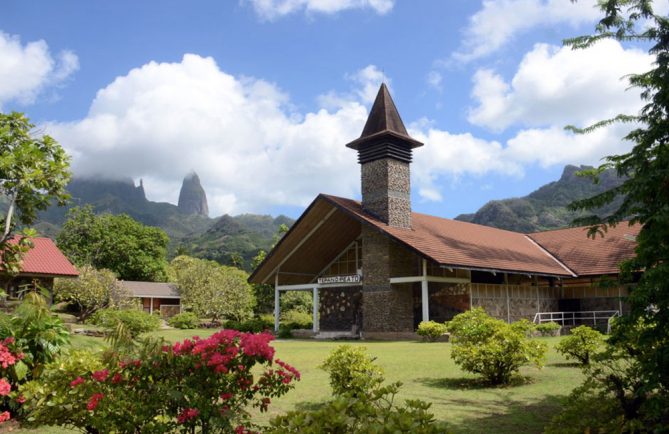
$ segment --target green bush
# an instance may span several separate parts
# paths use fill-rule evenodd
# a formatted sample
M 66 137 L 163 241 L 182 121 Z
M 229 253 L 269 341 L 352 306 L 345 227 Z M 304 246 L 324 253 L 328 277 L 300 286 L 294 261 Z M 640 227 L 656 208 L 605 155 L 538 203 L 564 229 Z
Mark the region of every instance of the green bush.
M 109 330 L 115 329 L 118 323 L 122 323 L 133 338 L 140 334 L 156 330 L 159 328 L 161 321 L 159 317 L 147 313 L 141 310 L 132 309 L 128 310 L 102 309 L 93 314 L 89 320 L 89 323 L 103 327 Z
M 493 384 L 507 384 L 518 371 L 520 367 L 531 363 L 540 368 L 543 364 L 547 348 L 545 344 L 528 338 L 524 327 L 510 325 L 500 320 L 491 317 L 480 307 L 455 316 L 448 324 L 448 328 L 453 345 L 451 353 L 452 358 L 463 370 L 481 375 L 489 382 Z
M 200 321 L 196 314 L 189 312 L 184 312 L 175 315 L 168 319 L 167 323 L 172 327 L 180 329 L 193 329 L 199 327 Z
M 542 336 L 551 336 L 555 335 L 557 331 L 561 329 L 561 325 L 557 323 L 552 321 L 536 325 L 535 330 Z
M 313 410 L 297 410 L 272 419 L 265 433 L 276 434 L 310 434 L 333 433 L 368 434 L 374 433 L 383 434 L 407 433 L 424 434 L 445 433 L 444 428 L 437 425 L 433 415 L 428 411 L 431 404 L 418 400 L 408 400 L 402 405 L 395 404 L 395 397 L 402 383 L 382 386 L 383 376 L 381 369 L 373 363 L 373 359 L 368 355 L 363 347 L 353 347 L 349 345 L 343 345 L 334 350 L 325 361 L 321 367 L 330 374 L 330 381 L 335 398 Z
M 22 425 L 30 426 L 75 425 L 80 421 L 85 420 L 89 413 L 85 406 L 88 398 L 82 390 L 71 387 L 73 379 L 104 368 L 100 355 L 89 350 L 71 350 L 55 361 L 48 364 L 39 380 L 30 381 L 20 386 L 19 392 L 26 400 L 20 409 L 25 416 L 22 421 Z M 62 410 L 67 407 L 67 411 Z
M 306 313 L 302 311 L 298 310 L 290 310 L 281 313 L 281 324 L 289 329 L 311 329 L 313 326 L 313 319 L 312 314 Z
M 571 329 L 570 334 L 562 339 L 556 346 L 556 350 L 568 359 L 574 359 L 583 365 L 588 365 L 592 357 L 601 347 L 604 341 L 603 335 L 598 331 L 584 325 Z
M 330 385 L 335 395 L 342 395 L 347 394 L 353 396 L 359 396 L 380 385 L 384 379 L 382 369 L 374 364 L 374 359 L 367 353 L 366 348 L 361 346 L 341 345 L 331 352 L 327 359 L 323 362 L 320 368 L 324 370 L 329 374 L 330 380 Z
M 422 337 L 424 341 L 434 342 L 447 332 L 447 328 L 445 324 L 432 321 L 422 321 L 419 325 L 417 330 L 417 334 Z
M 16 369 L 22 369 L 27 368 L 27 372 L 20 376 L 21 380 L 39 377 L 44 366 L 56 359 L 62 350 L 70 341 L 68 329 L 61 319 L 51 313 L 44 297 L 35 292 L 31 292 L 26 294 L 24 299 L 11 317 L 4 315 L 0 319 L 0 338 L 14 337 L 17 346 L 25 356 L 17 365 Z
M 267 330 L 273 330 L 274 324 L 273 318 L 271 321 L 267 321 L 266 317 L 258 317 L 243 321 L 228 320 L 224 324 L 224 328 L 236 330 L 243 332 L 247 332 L 258 333 Z
M 378 388 L 370 392 L 356 397 L 344 396 L 338 396 L 333 400 L 321 405 L 315 410 L 299 410 L 290 412 L 272 419 L 268 428 L 264 432 L 268 434 L 310 434 L 333 433 L 362 434 L 443 434 L 447 432 L 444 427 L 437 425 L 434 417 L 429 411 L 431 404 L 418 400 L 406 400 L 404 405 L 395 404 L 395 397 L 401 384 L 395 383 L 388 386 Z
M 529 337 L 530 337 L 536 328 L 535 324 L 528 320 L 524 318 L 519 320 L 512 323 L 511 324 L 512 329 L 519 332 L 524 334 Z

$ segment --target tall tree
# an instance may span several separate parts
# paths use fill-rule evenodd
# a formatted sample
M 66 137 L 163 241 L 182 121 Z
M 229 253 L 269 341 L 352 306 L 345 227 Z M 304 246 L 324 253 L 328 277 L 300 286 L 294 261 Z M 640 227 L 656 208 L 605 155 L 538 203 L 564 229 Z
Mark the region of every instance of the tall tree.
M 0 114 L 0 193 L 7 201 L 7 210 L 0 220 L 1 229 L 0 238 L 0 264 L 6 272 L 19 272 L 22 255 L 31 247 L 29 239 L 22 239 L 17 243 L 8 242 L 14 237 L 14 230 L 17 224 L 28 225 L 33 223 L 39 211 L 44 210 L 54 202 L 63 206 L 69 197 L 65 189 L 71 177 L 69 169 L 69 157 L 58 143 L 49 136 L 35 133 L 33 124 L 21 113 L 13 112 L 9 114 Z
M 669 382 L 669 87 L 669 17 L 654 14 L 652 0 L 602 0 L 599 4 L 604 16 L 597 25 L 594 34 L 570 39 L 565 42 L 577 49 L 586 48 L 604 39 L 641 43 L 656 58 L 651 70 L 628 77 L 631 87 L 640 89 L 645 104 L 638 114 L 622 114 L 584 129 L 570 127 L 573 131 L 584 133 L 618 122 L 629 123 L 633 129 L 623 138 L 633 144 L 632 150 L 624 154 L 608 156 L 603 165 L 588 174 L 595 178 L 604 170 L 611 168 L 627 180 L 620 186 L 572 205 L 573 209 L 591 210 L 611 202 L 617 197 L 622 196 L 623 202 L 613 214 L 606 216 L 593 214 L 576 222 L 591 225 L 590 235 L 604 234 L 607 228 L 625 222 L 643 225 L 637 239 L 636 256 L 621 267 L 625 273 L 642 272 L 640 279 L 630 295 L 631 315 L 625 316 L 609 344 L 624 349 L 623 353 L 634 363 L 634 388 L 624 386 L 626 379 L 610 375 L 603 377 L 609 383 L 606 387 L 619 398 L 627 419 L 636 417 L 648 409 L 657 410 L 649 423 L 663 424 L 668 422 Z
M 99 269 L 104 268 L 114 271 L 122 280 L 164 281 L 166 277 L 168 236 L 159 228 L 146 226 L 126 215 L 94 214 L 92 207 L 88 206 L 82 208 L 74 207 L 68 213 L 68 218 L 57 238 L 57 246 L 77 265 L 91 265 Z

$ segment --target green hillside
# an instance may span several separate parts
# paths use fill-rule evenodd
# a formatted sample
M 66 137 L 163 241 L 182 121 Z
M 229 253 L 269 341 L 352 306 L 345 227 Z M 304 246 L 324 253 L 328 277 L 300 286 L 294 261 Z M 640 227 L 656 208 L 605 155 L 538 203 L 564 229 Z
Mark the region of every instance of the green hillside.
M 573 220 L 583 214 L 567 210 L 567 205 L 576 200 L 588 197 L 602 192 L 620 184 L 622 180 L 612 171 L 608 171 L 602 174 L 599 184 L 595 184 L 588 178 L 577 176 L 577 172 L 591 167 L 567 165 L 560 179 L 543 186 L 524 197 L 490 201 L 475 213 L 458 215 L 455 219 L 494 227 L 526 233 L 568 227 Z M 600 210 L 604 214 L 609 213 L 616 209 L 621 202 L 617 201 Z

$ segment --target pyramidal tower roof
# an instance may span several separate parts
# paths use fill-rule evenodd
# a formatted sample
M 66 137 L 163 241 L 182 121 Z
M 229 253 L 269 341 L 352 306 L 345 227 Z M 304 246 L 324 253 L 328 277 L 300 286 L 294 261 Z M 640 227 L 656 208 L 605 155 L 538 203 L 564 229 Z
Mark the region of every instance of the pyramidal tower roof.
M 408 136 L 408 134 L 395 105 L 393 100 L 385 83 L 382 83 L 378 92 L 363 131 L 360 137 L 366 137 L 384 131 L 392 131 L 398 134 Z
M 388 154 L 402 155 L 400 159 L 406 159 L 410 160 L 411 150 L 424 144 L 409 136 L 385 82 L 380 87 L 361 135 L 359 138 L 347 144 L 346 146 L 359 151 L 360 162 L 369 161 L 387 156 L 393 156 Z

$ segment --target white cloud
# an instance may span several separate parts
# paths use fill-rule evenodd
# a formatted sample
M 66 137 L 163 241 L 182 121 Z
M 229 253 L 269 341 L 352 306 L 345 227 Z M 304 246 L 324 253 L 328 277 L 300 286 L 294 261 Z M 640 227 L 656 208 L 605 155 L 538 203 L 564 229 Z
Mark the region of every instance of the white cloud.
M 442 90 L 442 85 L 443 77 L 441 73 L 437 71 L 433 70 L 427 74 L 426 80 L 429 86 L 434 89 L 440 91 Z
M 213 59 L 188 54 L 178 63 L 149 63 L 118 78 L 98 92 L 86 118 L 74 122 L 47 124 L 46 128 L 73 156 L 73 170 L 79 176 L 92 176 L 144 178 L 146 191 L 151 200 L 176 202 L 181 178 L 192 169 L 198 173 L 209 196 L 212 213 L 267 210 L 272 205 L 305 205 L 320 191 L 352 197 L 359 189 L 359 176 L 355 153 L 343 145 L 359 135 L 366 119 L 366 108 L 356 100 L 341 101 L 337 109 L 303 114 L 292 112 L 289 97 L 275 85 L 259 79 L 234 77 L 221 70 Z
M 345 10 L 356 9 L 371 9 L 376 13 L 382 15 L 387 13 L 394 7 L 394 0 L 245 0 L 251 3 L 255 11 L 262 19 L 269 20 L 274 20 L 281 17 L 304 10 L 307 13 L 334 14 Z
M 414 163 L 412 167 L 412 175 L 419 187 L 418 193 L 423 199 L 433 201 L 441 201 L 441 196 L 437 184 L 438 180 L 445 176 L 454 180 L 465 175 L 479 176 L 492 172 L 500 173 L 519 177 L 523 172 L 522 167 L 516 162 L 505 157 L 503 145 L 496 141 L 488 141 L 474 137 L 471 133 L 457 134 L 452 134 L 446 131 L 430 127 L 426 129 L 410 129 L 410 134 L 419 141 L 423 142 L 424 146 L 414 150 Z
M 32 104 L 41 91 L 48 87 L 60 84 L 79 68 L 78 57 L 72 52 L 66 50 L 61 52 L 54 58 L 50 52 L 47 43 L 43 40 L 31 42 L 23 45 L 18 36 L 13 36 L 0 31 L 0 90 L 0 107 L 10 101 L 16 101 L 21 104 Z
M 585 50 L 573 50 L 567 47 L 557 47 L 538 43 L 523 59 L 509 84 L 493 70 L 479 69 L 474 76 L 473 96 L 478 105 L 470 109 L 468 119 L 471 123 L 500 131 L 514 124 L 533 127 L 540 126 L 575 124 L 581 126 L 622 113 L 636 113 L 642 104 L 638 90 L 629 88 L 625 75 L 642 72 L 650 69 L 653 57 L 639 50 L 623 48 L 617 41 L 605 40 Z
M 551 127 L 543 129 L 531 129 L 523 130 L 507 142 L 504 158 L 514 161 L 521 165 L 532 164 L 536 163 L 543 167 L 568 164 L 579 164 L 598 165 L 602 163 L 602 157 L 628 152 L 631 147 L 630 143 L 620 140 L 629 130 L 630 126 L 617 124 L 609 127 L 600 129 L 588 134 L 573 134 L 558 127 Z
M 496 51 L 511 41 L 514 37 L 535 27 L 562 24 L 574 26 L 585 23 L 594 22 L 601 17 L 601 12 L 596 8 L 597 0 L 581 0 L 573 4 L 565 0 L 484 0 L 482 8 L 470 18 L 465 33 L 461 49 L 453 54 L 453 59 L 460 62 L 468 62 L 488 55 Z

